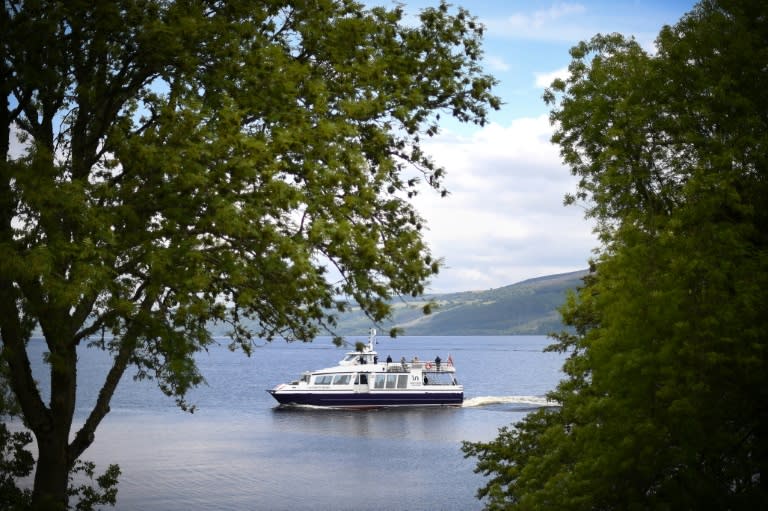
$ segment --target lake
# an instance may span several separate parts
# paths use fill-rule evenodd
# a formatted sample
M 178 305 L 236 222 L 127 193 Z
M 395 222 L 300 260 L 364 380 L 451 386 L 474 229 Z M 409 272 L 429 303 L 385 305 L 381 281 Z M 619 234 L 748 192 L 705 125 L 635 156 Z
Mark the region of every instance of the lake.
M 558 384 L 564 355 L 541 351 L 553 341 L 543 336 L 480 336 L 476 337 L 380 337 L 376 348 L 381 358 L 391 355 L 394 360 L 416 356 L 423 360 L 452 357 L 465 392 L 465 405 L 459 408 L 390 409 L 363 411 L 281 408 L 265 390 L 299 376 L 302 371 L 335 365 L 348 349 L 334 347 L 328 337 L 306 344 L 277 341 L 257 347 L 251 357 L 227 351 L 225 343 L 199 355 L 199 363 L 208 384 L 195 390 L 189 398 L 198 408 L 194 414 L 183 413 L 149 381 L 134 382 L 130 368 L 116 393 L 110 412 L 96 432 L 96 440 L 82 458 L 96 462 L 98 474 L 111 462 L 121 465 L 117 510 L 125 510 L 325 510 L 469 510 L 483 508 L 475 495 L 484 478 L 473 472 L 476 459 L 463 459 L 461 440 L 486 441 L 495 438 L 499 427 L 515 423 L 531 410 L 547 404 L 544 395 Z M 110 362 L 102 353 L 92 350 L 80 351 L 77 420 L 83 422 Z M 30 343 L 34 369 L 39 381 L 44 381 L 43 342 Z M 352 344 L 367 337 L 347 337 Z

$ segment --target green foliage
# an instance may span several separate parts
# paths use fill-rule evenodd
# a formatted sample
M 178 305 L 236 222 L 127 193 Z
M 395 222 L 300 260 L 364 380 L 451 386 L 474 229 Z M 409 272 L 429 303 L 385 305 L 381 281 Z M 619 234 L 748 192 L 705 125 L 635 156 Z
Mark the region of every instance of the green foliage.
M 14 397 L 7 384 L 7 365 L 0 360 L 0 511 L 7 511 L 19 510 L 28 507 L 31 500 L 31 490 L 19 488 L 15 481 L 31 474 L 34 467 L 34 460 L 32 454 L 26 448 L 32 441 L 32 437 L 29 431 L 12 431 L 5 422 L 12 418 L 17 418 L 20 411 Z
M 27 508 L 31 500 L 31 490 L 19 488 L 16 483 L 18 479 L 29 476 L 34 468 L 34 460 L 31 454 L 25 447 L 33 441 L 31 435 L 28 431 L 11 432 L 5 423 L 0 423 L 0 510 L 9 511 Z
M 481 493 L 492 509 L 755 509 L 768 501 L 768 317 L 768 235 L 768 163 L 764 149 L 768 144 L 768 51 L 768 11 L 764 2 L 706 0 L 658 37 L 658 52 L 651 56 L 636 44 L 617 35 L 599 36 L 574 48 L 569 80 L 555 82 L 547 95 L 563 157 L 580 180 L 579 190 L 568 201 L 587 201 L 603 244 L 590 276 L 563 309 L 563 318 L 576 332 L 559 334 L 553 349 L 570 353 L 564 368 L 567 377 L 551 395 L 562 407 L 531 415 L 491 443 L 465 444 L 465 454 L 479 457 L 478 470 L 493 477 Z
M 320 332 L 332 332 L 347 300 L 359 304 L 374 323 L 387 318 L 393 296 L 418 296 L 440 266 L 422 239 L 422 220 L 408 200 L 425 188 L 445 195 L 443 172 L 421 148 L 421 137 L 435 135 L 441 114 L 482 125 L 499 100 L 490 92 L 495 80 L 480 69 L 482 27 L 466 11 L 443 4 L 423 11 L 417 20 L 404 23 L 402 7 L 369 9 L 351 0 L 190 2 L 124 1 L 90 3 L 8 1 L 0 13 L 0 95 L 6 99 L 0 107 L 0 329 L 11 387 L 40 448 L 32 505 L 66 501 L 66 475 L 91 442 L 121 376 L 131 364 L 137 378 L 151 378 L 184 409 L 186 391 L 203 381 L 193 355 L 213 342 L 207 324 L 228 324 L 234 347 L 250 352 L 252 337 L 310 340 Z M 115 361 L 81 430 L 69 438 L 75 404 L 77 345 L 109 351 Z M 34 327 L 41 328 L 51 356 L 51 403 L 43 403 L 30 371 L 25 348 Z M 23 149 L 10 152 L 17 137 Z
M 93 511 L 97 505 L 115 505 L 117 496 L 117 487 L 120 470 L 118 466 L 113 464 L 101 475 L 94 478 L 95 465 L 91 462 L 77 460 L 74 467 L 70 473 L 70 482 L 68 493 L 70 499 L 74 497 L 77 503 L 73 508 L 77 511 Z M 77 485 L 76 479 L 87 478 L 87 482 Z

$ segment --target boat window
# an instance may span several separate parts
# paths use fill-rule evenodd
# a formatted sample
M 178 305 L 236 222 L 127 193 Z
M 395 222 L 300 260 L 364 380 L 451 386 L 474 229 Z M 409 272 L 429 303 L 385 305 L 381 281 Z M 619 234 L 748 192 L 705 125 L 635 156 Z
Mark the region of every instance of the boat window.
M 397 388 L 400 389 L 407 388 L 408 376 L 409 375 L 398 375 Z
M 385 384 L 386 375 L 382 374 L 377 374 L 375 380 L 374 388 L 380 389 L 384 388 Z
M 397 376 L 399 375 L 393 374 L 388 374 L 387 377 L 386 384 L 386 388 L 396 388 Z
M 368 384 L 368 381 L 367 374 L 359 374 L 355 376 L 354 384 L 357 385 L 359 384 L 366 385 Z
M 352 361 L 353 361 L 359 356 L 355 354 L 347 354 L 343 360 L 347 362 Z
M 335 385 L 344 385 L 349 384 L 349 383 L 351 379 L 351 375 L 349 374 L 339 374 L 334 376 L 333 383 Z
M 315 384 L 320 385 L 327 385 L 331 384 L 333 377 L 333 375 L 319 375 L 315 376 Z

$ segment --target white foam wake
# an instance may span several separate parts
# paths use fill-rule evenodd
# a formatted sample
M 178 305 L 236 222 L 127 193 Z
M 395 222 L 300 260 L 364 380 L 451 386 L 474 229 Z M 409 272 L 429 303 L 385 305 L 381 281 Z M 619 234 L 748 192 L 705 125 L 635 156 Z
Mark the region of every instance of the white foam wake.
M 498 404 L 518 404 L 542 407 L 553 406 L 558 406 L 558 403 L 549 400 L 545 397 L 539 396 L 482 396 L 463 400 L 463 407 L 479 407 Z

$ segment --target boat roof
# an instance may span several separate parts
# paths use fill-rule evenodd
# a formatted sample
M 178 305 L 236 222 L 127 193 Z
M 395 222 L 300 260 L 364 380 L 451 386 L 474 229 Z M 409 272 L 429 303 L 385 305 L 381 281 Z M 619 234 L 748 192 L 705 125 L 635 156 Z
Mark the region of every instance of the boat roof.
M 374 349 L 376 330 L 371 328 L 368 342 L 362 350 L 348 351 L 336 366 L 307 371 L 305 373 L 315 374 L 363 372 L 370 373 L 388 372 L 399 373 L 416 371 L 427 372 L 456 373 L 449 355 L 447 362 L 442 362 L 439 371 L 433 362 L 428 360 L 423 361 L 416 358 L 405 362 L 405 368 L 401 370 L 403 361 L 383 362 L 378 359 L 378 354 Z

